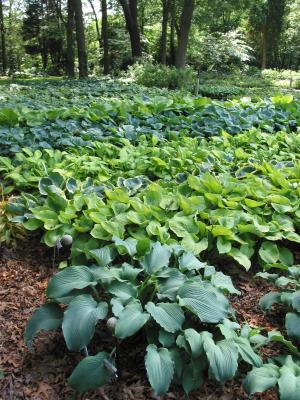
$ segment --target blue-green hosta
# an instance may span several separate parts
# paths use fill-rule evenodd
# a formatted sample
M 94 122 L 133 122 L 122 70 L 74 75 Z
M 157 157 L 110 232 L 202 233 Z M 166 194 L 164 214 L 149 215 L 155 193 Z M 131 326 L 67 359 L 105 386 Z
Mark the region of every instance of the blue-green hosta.
M 54 330 L 61 327 L 69 351 L 80 351 L 88 347 L 94 335 L 99 320 L 108 320 L 115 317 L 112 333 L 120 343 L 143 329 L 147 338 L 145 345 L 145 365 L 149 381 L 157 396 L 166 393 L 172 382 L 181 383 L 186 393 L 201 386 L 208 369 L 209 376 L 219 382 L 224 382 L 233 378 L 237 371 L 240 359 L 257 368 L 262 366 L 262 361 L 254 351 L 251 345 L 259 335 L 249 329 L 242 329 L 234 320 L 234 316 L 228 301 L 224 294 L 238 292 L 233 286 L 230 278 L 212 267 L 199 261 L 192 253 L 186 252 L 178 245 L 172 246 L 162 245 L 157 241 L 143 257 L 132 258 L 130 263 L 112 264 L 113 250 L 109 247 L 90 250 L 91 257 L 97 261 L 97 265 L 83 266 L 71 266 L 59 272 L 50 280 L 47 290 L 47 303 L 36 310 L 28 323 L 25 334 L 25 340 L 31 348 L 34 337 L 40 330 Z M 69 378 L 69 384 L 76 390 L 80 392 L 96 388 L 112 379 L 113 357 L 105 352 L 101 352 L 96 355 L 86 357 L 77 366 Z
M 245 391 L 250 395 L 263 392 L 271 388 L 278 387 L 280 400 L 299 400 L 300 380 L 300 365 L 299 360 L 294 359 L 290 356 L 285 357 L 278 357 L 278 359 L 270 362 L 260 367 L 255 367 L 247 376 L 244 382 Z
M 260 303 L 261 307 L 265 310 L 269 310 L 275 304 L 282 304 L 288 311 L 285 317 L 285 326 L 288 336 L 297 343 L 300 344 L 300 270 L 300 265 L 296 265 L 286 268 L 286 275 L 280 275 L 272 273 L 259 273 L 258 276 L 268 280 L 275 284 L 280 289 L 269 292 L 261 298 Z

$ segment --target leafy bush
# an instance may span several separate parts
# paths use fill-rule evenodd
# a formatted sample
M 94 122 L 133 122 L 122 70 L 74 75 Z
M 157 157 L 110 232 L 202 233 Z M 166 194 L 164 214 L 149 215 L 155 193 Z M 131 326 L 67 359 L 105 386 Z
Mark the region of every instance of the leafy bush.
M 129 71 L 128 75 L 133 81 L 141 85 L 148 87 L 153 87 L 173 89 L 181 89 L 193 91 L 196 83 L 196 72 L 191 69 L 192 68 L 179 69 L 172 67 L 154 64 L 148 62 L 146 63 L 137 63 L 129 67 Z
M 198 69 L 207 70 L 211 70 L 215 69 L 219 71 L 229 70 L 233 70 L 237 67 L 241 69 L 251 60 L 252 47 L 248 46 L 242 34 L 239 30 L 223 33 L 205 34 L 205 36 L 196 36 L 190 46 L 191 54 L 191 64 L 197 66 Z

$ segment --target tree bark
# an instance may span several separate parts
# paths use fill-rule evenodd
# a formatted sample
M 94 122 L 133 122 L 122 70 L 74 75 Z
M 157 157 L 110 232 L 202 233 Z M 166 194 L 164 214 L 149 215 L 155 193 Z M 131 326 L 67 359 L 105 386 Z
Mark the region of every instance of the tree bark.
M 267 49 L 268 51 L 267 44 L 267 30 L 265 27 L 262 32 L 262 61 L 261 68 L 262 70 L 266 69 L 267 63 Z
M 175 37 L 176 27 L 175 29 L 176 21 L 176 15 L 175 0 L 171 0 L 171 4 L 170 21 L 170 63 L 171 65 L 175 65 L 176 52 L 175 43 Z
M 170 9 L 170 0 L 162 0 L 163 11 L 162 20 L 162 29 L 160 47 L 160 60 L 161 64 L 166 65 L 167 57 L 167 39 L 168 21 Z
M 101 11 L 102 15 L 101 34 L 102 38 L 103 54 L 103 72 L 105 75 L 109 74 L 109 55 L 108 34 L 108 27 L 107 6 L 107 0 L 101 0 Z
M 73 79 L 75 78 L 75 66 L 74 43 L 74 13 L 73 0 L 68 0 L 67 5 L 67 12 L 66 37 L 67 46 L 66 53 L 66 71 L 68 78 Z
M 2 70 L 2 74 L 5 75 L 6 73 L 7 66 L 6 63 L 6 45 L 5 30 L 4 23 L 3 8 L 3 4 L 2 0 L 0 0 L 0 25 L 1 45 L 1 54 Z
M 84 22 L 83 17 L 82 4 L 82 0 L 73 0 L 75 14 L 75 18 L 76 36 L 78 56 L 79 74 L 79 78 L 85 78 L 88 76 L 87 65 L 87 56 L 85 38 Z
M 99 48 L 99 59 L 101 59 L 102 46 L 101 39 L 100 29 L 98 21 L 98 17 L 92 0 L 88 0 L 89 3 L 91 7 L 94 17 L 95 24 L 96 28 L 97 39 Z
M 127 30 L 129 34 L 131 43 L 132 56 L 134 60 L 142 56 L 142 52 L 140 36 L 137 17 L 137 0 L 119 0 L 122 7 L 126 23 Z
M 195 0 L 184 0 L 184 2 L 180 20 L 180 25 L 178 41 L 178 45 L 175 64 L 176 68 L 184 68 L 186 63 L 186 58 L 188 42 L 191 25 L 194 10 L 195 6 Z

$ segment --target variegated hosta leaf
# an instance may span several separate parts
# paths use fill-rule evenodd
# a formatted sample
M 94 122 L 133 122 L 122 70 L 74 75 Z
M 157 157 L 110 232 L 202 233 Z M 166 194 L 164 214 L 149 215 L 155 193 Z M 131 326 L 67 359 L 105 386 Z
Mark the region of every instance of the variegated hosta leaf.
M 62 326 L 64 337 L 69 350 L 79 351 L 89 344 L 94 334 L 97 321 L 106 317 L 108 309 L 108 306 L 106 302 L 97 303 L 91 295 L 79 295 L 69 305 L 64 314 Z
M 148 302 L 145 308 L 156 322 L 163 328 L 168 332 L 173 333 L 181 329 L 182 325 L 184 321 L 184 314 L 180 306 L 174 303 L 158 303 L 156 306 L 153 302 Z
M 156 395 L 160 395 L 165 394 L 168 390 L 174 374 L 174 363 L 168 349 L 164 348 L 158 348 L 152 344 L 147 347 L 147 353 L 145 357 L 145 364 L 148 378 L 151 385 L 154 390 Z

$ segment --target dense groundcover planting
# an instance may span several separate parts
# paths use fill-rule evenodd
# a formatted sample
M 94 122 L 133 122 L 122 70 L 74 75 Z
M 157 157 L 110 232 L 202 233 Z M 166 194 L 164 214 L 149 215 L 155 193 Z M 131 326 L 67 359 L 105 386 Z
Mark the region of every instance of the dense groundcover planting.
M 264 99 L 219 101 L 127 85 L 107 80 L 93 82 L 42 82 L 29 85 L 25 82 L 2 87 L 0 115 L 0 168 L 2 197 L 0 205 L 0 242 L 9 244 L 34 231 L 40 232 L 42 241 L 57 253 L 63 247 L 70 247 L 70 257 L 58 265 L 59 271 L 54 274 L 47 287 L 47 302 L 35 311 L 26 328 L 25 339 L 30 349 L 39 331 L 61 328 L 68 350 L 82 352 L 83 357 L 69 378 L 69 385 L 80 393 L 98 387 L 118 376 L 116 354 L 120 343 L 142 330 L 145 338 L 145 366 L 149 382 L 157 396 L 166 393 L 172 384 L 181 384 L 186 394 L 201 386 L 207 378 L 223 383 L 238 374 L 245 374 L 244 389 L 249 395 L 278 386 L 281 400 L 293 400 L 299 397 L 300 367 L 298 346 L 300 339 L 300 269 L 299 263 L 300 193 L 300 113 L 299 102 L 288 95 Z M 286 314 L 282 331 L 261 332 L 260 328 L 238 323 L 230 303 L 231 298 L 240 294 L 231 280 L 231 270 L 235 265 L 273 283 L 276 288 L 261 299 L 260 306 L 266 310 L 281 306 Z M 108 353 L 89 354 L 89 346 L 101 320 L 105 322 L 110 334 L 116 338 L 116 346 Z M 261 357 L 260 348 L 276 342 L 282 343 L 280 357 L 267 360 Z

